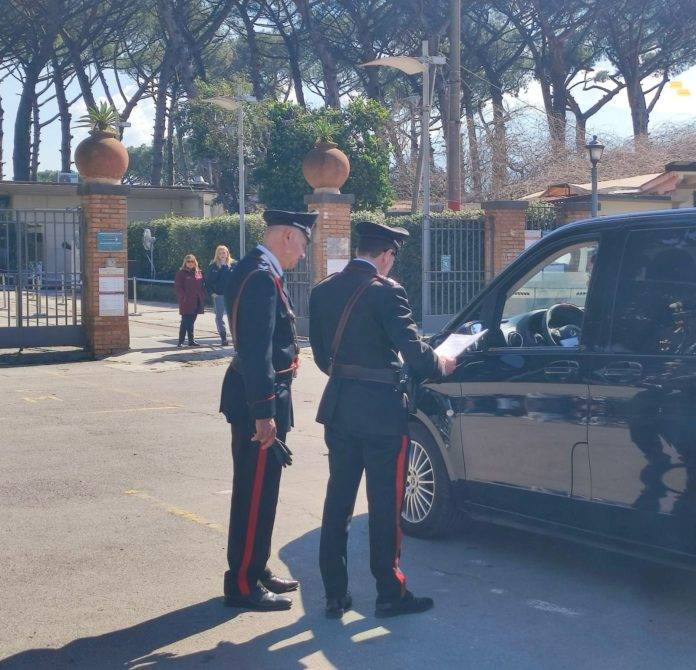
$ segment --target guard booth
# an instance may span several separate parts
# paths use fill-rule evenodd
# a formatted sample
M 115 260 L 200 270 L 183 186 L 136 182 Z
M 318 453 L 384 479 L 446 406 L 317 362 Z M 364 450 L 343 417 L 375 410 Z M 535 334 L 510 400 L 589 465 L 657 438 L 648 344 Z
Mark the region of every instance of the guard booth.
M 0 349 L 51 346 L 85 346 L 86 338 L 82 323 L 82 217 L 80 208 L 59 210 L 0 210 Z

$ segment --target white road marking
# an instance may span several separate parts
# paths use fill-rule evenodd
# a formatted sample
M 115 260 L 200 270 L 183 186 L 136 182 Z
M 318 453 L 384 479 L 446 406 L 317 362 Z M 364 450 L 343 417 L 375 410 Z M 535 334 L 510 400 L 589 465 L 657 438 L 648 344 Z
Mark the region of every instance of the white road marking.
M 581 612 L 580 612 L 545 601 L 539 600 L 527 600 L 527 605 L 535 609 L 551 613 L 560 614 L 564 616 L 574 617 L 581 616 Z

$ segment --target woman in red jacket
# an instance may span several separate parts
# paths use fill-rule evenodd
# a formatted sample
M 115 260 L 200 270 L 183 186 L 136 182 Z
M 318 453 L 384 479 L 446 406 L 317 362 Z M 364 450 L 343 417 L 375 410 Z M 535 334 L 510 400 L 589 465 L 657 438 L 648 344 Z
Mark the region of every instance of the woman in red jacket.
M 203 314 L 205 295 L 203 285 L 203 275 L 199 268 L 196 258 L 193 254 L 187 254 L 180 269 L 175 275 L 175 288 L 178 298 L 181 321 L 179 332 L 178 346 L 183 345 L 185 335 L 187 335 L 189 346 L 200 346 L 194 339 L 194 324 L 198 314 Z

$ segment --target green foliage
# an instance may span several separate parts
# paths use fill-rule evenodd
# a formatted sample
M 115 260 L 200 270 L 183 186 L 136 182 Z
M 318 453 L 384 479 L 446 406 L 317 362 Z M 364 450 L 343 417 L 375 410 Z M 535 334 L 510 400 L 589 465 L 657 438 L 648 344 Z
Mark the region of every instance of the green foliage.
M 205 219 L 182 217 L 163 218 L 145 222 L 131 222 L 128 227 L 128 259 L 135 262 L 130 266 L 130 272 L 140 277 L 150 277 L 150 268 L 146 252 L 142 245 L 143 230 L 148 227 L 156 239 L 154 253 L 154 262 L 158 279 L 173 279 L 176 272 L 181 266 L 183 258 L 187 253 L 193 253 L 202 267 L 206 267 L 212 259 L 216 246 L 220 244 L 227 245 L 234 259 L 238 256 L 239 242 L 239 218 L 237 214 Z M 247 251 L 262 239 L 264 228 L 260 215 L 252 214 L 245 218 Z
M 144 228 L 150 228 L 152 235 L 156 238 L 154 260 L 158 279 L 172 279 L 181 265 L 184 255 L 193 253 L 203 268 L 211 261 L 217 244 L 224 244 L 230 248 L 233 257 L 237 257 L 239 244 L 239 220 L 237 214 L 207 219 L 185 218 L 166 218 L 145 222 L 132 222 L 128 229 L 128 259 L 136 262 L 130 266 L 130 274 L 134 273 L 139 277 L 150 277 L 150 271 L 146 253 L 141 242 Z M 416 321 L 421 317 L 421 237 L 422 215 L 410 215 L 394 217 L 385 217 L 384 213 L 372 211 L 355 211 L 352 215 L 351 249 L 355 249 L 357 242 L 355 226 L 358 221 L 366 220 L 404 228 L 410 233 L 397 258 L 391 276 L 405 287 Z M 431 217 L 431 225 L 439 229 L 463 227 L 474 221 L 482 220 L 483 212 L 476 210 L 461 212 L 445 212 Z M 253 214 L 246 217 L 247 232 L 246 237 L 247 251 L 262 239 L 265 227 L 260 214 Z M 434 244 L 430 267 L 437 268 L 440 262 Z M 453 258 L 453 265 L 456 269 L 457 260 Z
M 290 103 L 271 103 L 266 106 L 268 136 L 265 145 L 260 147 L 256 159 L 255 179 L 258 185 L 259 199 L 269 207 L 294 210 L 304 210 L 304 195 L 312 192 L 301 172 L 301 162 L 317 141 L 333 141 L 347 155 L 351 165 L 351 175 L 342 190 L 355 195 L 357 208 L 386 211 L 395 198 L 389 179 L 390 148 L 385 136 L 390 113 L 376 101 L 358 98 L 340 110 L 333 109 L 307 110 Z
M 53 183 L 57 182 L 59 171 L 57 170 L 41 170 L 37 172 L 37 182 L 46 182 Z
M 79 121 L 76 127 L 88 127 L 93 131 L 118 133 L 118 126 L 120 119 L 119 114 L 115 108 L 106 102 L 103 101 L 94 107 L 88 107 L 87 114 L 80 117 Z
M 131 185 L 150 185 L 153 153 L 152 146 L 144 144 L 137 147 L 128 147 L 129 161 L 128 169 L 124 177 L 124 183 Z
M 210 164 L 212 179 L 212 186 L 218 191 L 219 199 L 229 211 L 238 211 L 238 147 L 237 116 L 236 112 L 222 109 L 205 100 L 214 96 L 236 96 L 238 81 L 217 81 L 212 83 L 198 82 L 200 96 L 182 105 L 179 117 L 180 128 L 186 135 L 186 146 L 193 159 L 204 165 Z M 247 194 L 254 193 L 256 188 L 253 178 L 254 160 L 254 149 L 263 145 L 266 132 L 265 104 L 245 104 L 244 141 L 247 151 Z
M 555 207 L 551 203 L 543 202 L 531 202 L 526 211 L 526 228 L 529 230 L 544 230 L 553 227 L 556 217 Z

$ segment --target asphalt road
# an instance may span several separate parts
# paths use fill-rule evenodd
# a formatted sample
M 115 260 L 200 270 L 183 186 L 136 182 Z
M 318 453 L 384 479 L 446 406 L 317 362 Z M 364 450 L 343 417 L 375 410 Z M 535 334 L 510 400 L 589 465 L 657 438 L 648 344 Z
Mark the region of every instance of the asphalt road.
M 311 668 L 368 668 L 623 669 L 696 667 L 696 575 L 553 539 L 485 525 L 476 525 L 439 542 L 405 539 L 402 563 L 413 591 L 434 596 L 437 607 L 424 615 L 384 621 L 373 618 L 374 588 L 368 565 L 366 502 L 361 492 L 351 532 L 350 564 L 355 610 L 339 622 L 323 618 L 323 597 L 317 563 L 318 533 L 327 471 L 326 450 L 314 414 L 324 381 L 306 349 L 294 395 L 297 427 L 288 438 L 297 463 L 284 473 L 271 567 L 303 581 L 291 611 L 280 613 L 241 613 L 221 605 L 231 474 L 228 427 L 217 411 L 218 392 L 228 353 L 220 349 L 172 350 L 176 325 L 166 311 L 148 308 L 132 325 L 134 352 L 104 361 L 0 369 L 0 668 L 232 668 L 236 670 Z M 202 325 L 203 340 L 212 331 L 208 315 Z

